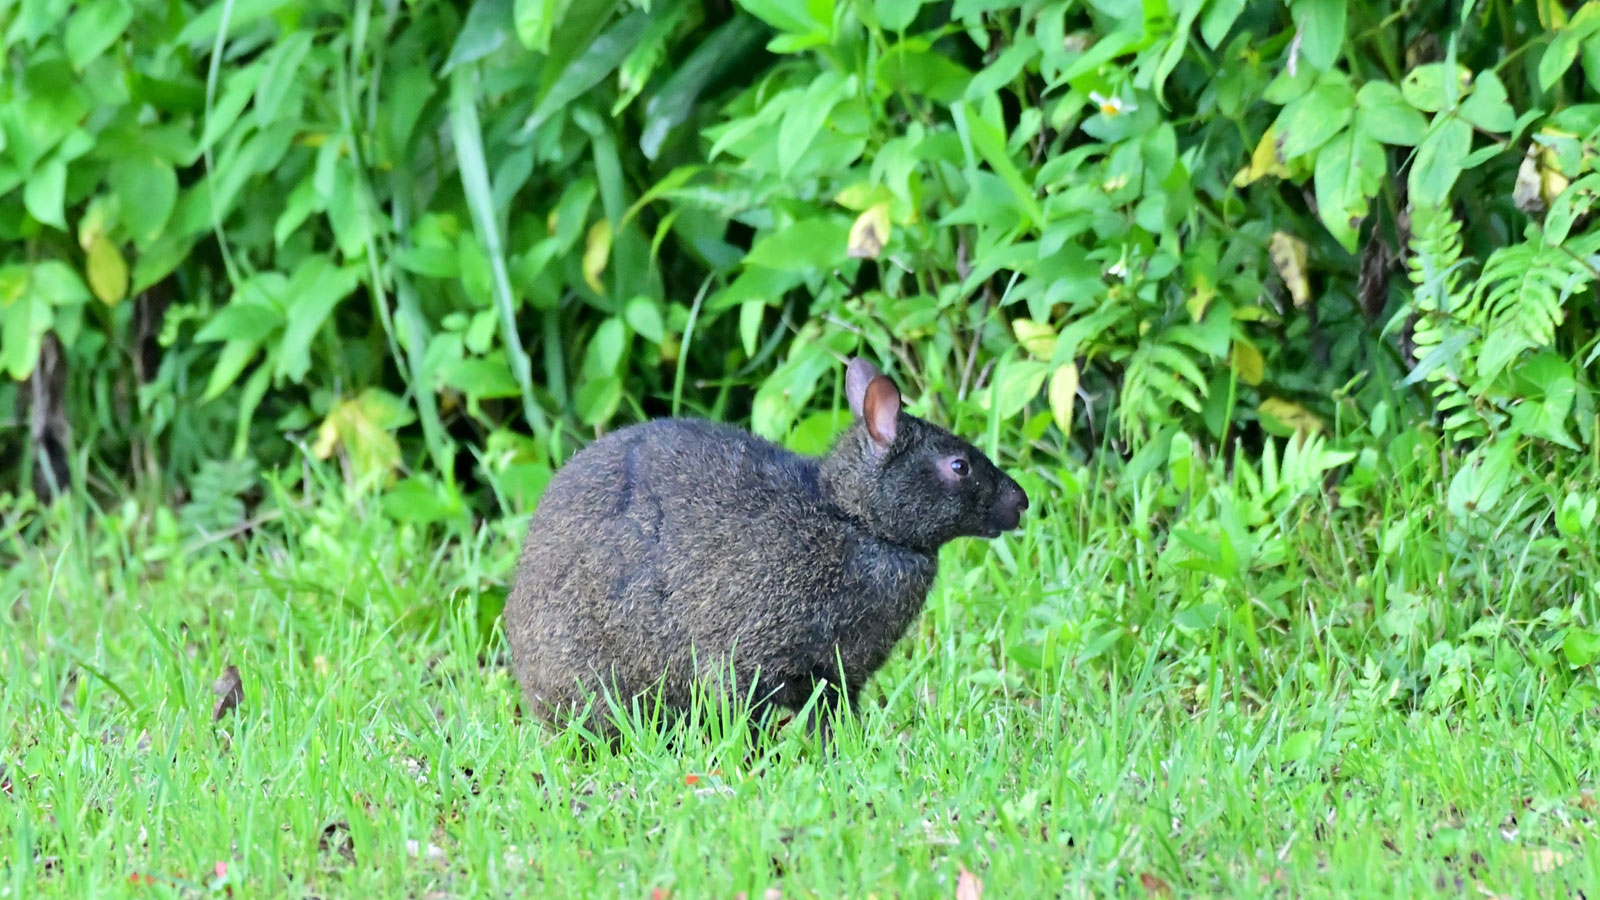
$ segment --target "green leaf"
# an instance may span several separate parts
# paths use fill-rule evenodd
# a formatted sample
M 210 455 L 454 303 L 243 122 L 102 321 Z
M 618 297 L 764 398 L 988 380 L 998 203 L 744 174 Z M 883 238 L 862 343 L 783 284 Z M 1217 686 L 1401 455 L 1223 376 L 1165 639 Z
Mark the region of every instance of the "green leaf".
M 1408 182 L 1413 204 L 1439 206 L 1446 203 L 1451 189 L 1461 173 L 1471 148 L 1472 130 L 1468 123 L 1456 117 L 1441 113 L 1418 149 L 1416 158 L 1411 165 Z
M 521 390 L 508 365 L 503 352 L 497 351 L 482 358 L 461 359 L 440 367 L 439 374 L 441 381 L 447 386 L 459 391 L 466 396 L 479 399 L 512 399 L 521 396 Z
M 1422 140 L 1427 126 L 1427 120 L 1405 101 L 1400 89 L 1391 83 L 1383 81 L 1372 81 L 1362 86 L 1356 97 L 1357 107 L 1354 126 L 1356 131 L 1374 140 L 1393 145 L 1414 146 Z
M 777 135 L 777 161 L 780 176 L 787 176 L 802 157 L 826 121 L 831 110 L 843 99 L 856 92 L 857 80 L 854 76 L 843 78 L 830 71 L 820 73 L 790 106 L 781 123 Z
M 886 31 L 902 32 L 913 22 L 920 8 L 922 0 L 875 0 L 874 10 L 880 27 Z
M 601 82 L 616 69 L 639 42 L 651 23 L 651 16 L 643 11 L 637 11 L 625 18 L 588 45 L 584 52 L 565 68 L 544 94 L 523 128 L 526 133 L 536 130 L 554 114 Z
M 78 74 L 61 57 L 42 56 L 24 71 L 20 84 L 24 91 L 22 102 L 0 103 L 0 115 L 5 115 L 9 153 L 23 171 L 28 172 L 66 137 L 77 129 L 89 112 L 89 101 Z M 12 84 L 8 74 L 4 83 Z
M 624 318 L 628 325 L 636 333 L 652 343 L 659 344 L 665 339 L 665 323 L 658 303 L 650 297 L 641 295 L 629 300 L 624 309 Z
M 307 80 L 300 69 L 313 45 L 314 33 L 308 30 L 295 30 L 286 35 L 267 55 L 265 66 L 256 86 L 252 111 L 253 120 L 262 128 L 278 120 L 280 111 L 289 97 L 305 89 Z M 313 70 L 309 75 L 321 74 Z
M 20 297 L 8 296 L 0 297 L 0 335 L 0 363 L 14 380 L 20 381 L 28 377 L 36 366 L 44 335 L 50 330 L 54 314 L 50 304 L 41 296 L 26 290 Z M 7 267 L 3 272 L 6 279 L 22 277 L 18 267 Z
M 815 269 L 830 269 L 846 260 L 849 223 L 835 218 L 801 219 L 778 231 L 765 235 L 756 242 L 744 259 L 745 266 L 765 268 L 785 272 L 803 272 Z
M 1572 667 L 1579 668 L 1590 665 L 1600 658 L 1600 632 L 1582 628 L 1578 626 L 1567 626 L 1562 643 L 1563 653 Z
M 217 362 L 213 364 L 206 388 L 201 398 L 202 403 L 210 401 L 220 396 L 235 382 L 260 348 L 260 344 L 257 340 L 237 339 L 226 343 L 219 354 Z
M 1301 36 L 1300 51 L 1304 60 L 1317 70 L 1328 70 L 1336 61 L 1345 38 L 1347 14 L 1347 0 L 1300 0 L 1293 6 L 1292 15 Z
M 263 342 L 285 322 L 283 313 L 271 304 L 257 299 L 254 292 L 241 291 L 226 305 L 211 317 L 195 336 L 196 342 L 211 342 L 233 340 Z M 281 281 L 285 280 L 277 273 L 262 273 Z
M 90 290 L 74 268 L 58 258 L 35 263 L 29 272 L 28 290 L 51 306 L 68 306 L 87 302 L 91 296 Z
M 1368 200 L 1378 192 L 1387 170 L 1385 157 L 1381 146 L 1376 140 L 1352 130 L 1324 147 L 1317 156 L 1314 177 L 1319 216 L 1339 243 L 1351 252 L 1355 252 L 1359 224 L 1368 212 Z
M 628 339 L 625 327 L 621 319 L 613 316 L 602 321 L 588 342 L 583 371 L 594 377 L 618 372 L 626 351 Z
M 130 156 L 113 161 L 107 171 L 108 182 L 118 201 L 121 221 L 137 247 L 147 247 L 160 236 L 176 204 L 178 192 L 178 181 L 175 171 L 169 163 L 151 156 Z
M 202 46 L 209 50 L 222 26 L 222 19 L 225 13 L 228 21 L 228 37 L 234 37 L 271 15 L 287 4 L 290 0 L 232 0 L 226 3 L 220 2 L 199 4 L 200 11 L 189 20 L 177 37 L 175 43 Z
M 1202 37 L 1210 48 L 1216 49 L 1225 38 L 1245 6 L 1245 0 L 1213 0 L 1207 5 L 1203 15 L 1200 28 Z
M 741 305 L 740 312 L 739 329 L 742 347 L 747 358 L 754 357 L 757 351 L 759 339 L 759 332 L 767 305 L 762 300 L 750 300 Z
M 1325 76 L 1312 90 L 1287 105 L 1280 114 L 1276 125 L 1280 139 L 1281 155 L 1287 161 L 1314 151 L 1345 128 L 1352 120 L 1356 105 L 1356 96 L 1345 79 Z
M 275 374 L 295 382 L 302 381 L 310 368 L 310 348 L 312 341 L 336 305 L 350 294 L 359 280 L 359 269 L 354 267 L 340 268 L 325 255 L 313 255 L 302 262 L 291 277 L 284 291 L 289 303 L 286 313 L 286 324 L 281 338 L 273 353 Z
M 487 56 L 500 48 L 514 29 L 513 14 L 513 0 L 475 0 L 459 31 L 440 74 L 444 75 Z
M 236 123 L 245 106 L 252 98 L 264 68 L 261 63 L 253 63 L 244 68 L 235 70 L 227 76 L 225 84 L 214 105 L 206 111 L 204 128 L 198 149 L 203 150 L 211 146 Z
M 514 29 L 519 41 L 528 49 L 547 54 L 550 48 L 550 38 L 559 20 L 563 4 L 556 0 L 513 0 L 513 19 Z
M 1476 79 L 1473 91 L 1460 106 L 1459 114 L 1471 124 L 1485 131 L 1502 133 L 1514 130 L 1516 115 L 1509 102 L 1505 87 L 1493 70 L 1484 70 Z
M 1444 63 L 1430 63 L 1418 67 L 1406 74 L 1401 83 L 1401 91 L 1407 102 L 1417 109 L 1426 112 L 1436 112 L 1452 107 L 1471 81 L 1470 71 L 1464 66 L 1455 66 L 1455 80 L 1453 84 L 1447 81 L 1450 68 Z
M 687 119 L 704 90 L 726 71 L 741 64 L 746 56 L 766 38 L 767 30 L 760 22 L 748 17 L 736 17 L 721 26 L 694 49 L 646 104 L 644 123 L 638 144 L 647 159 L 654 161 L 669 133 Z
M 125 0 L 97 0 L 81 7 L 68 17 L 64 42 L 72 68 L 80 71 L 109 47 L 126 29 L 132 19 L 133 9 Z
M 615 374 L 589 379 L 579 388 L 574 397 L 574 403 L 583 424 L 590 426 L 599 426 L 611 418 L 620 406 L 622 395 L 622 381 Z
M 981 97 L 983 92 L 973 92 L 968 89 L 974 79 L 972 73 L 946 55 L 921 47 L 913 46 L 913 42 L 907 41 L 891 47 L 879 58 L 877 70 L 878 82 L 884 86 L 927 97 L 937 102 L 948 104 L 964 96 Z
M 477 99 L 478 81 L 474 70 L 462 69 L 451 74 L 450 126 L 456 149 L 458 173 L 467 204 L 472 215 L 475 233 L 488 259 L 493 285 L 493 301 L 501 323 L 502 341 L 521 390 L 524 416 L 538 435 L 544 436 L 550 427 L 547 418 L 536 402 L 533 389 L 531 362 L 522 341 L 516 320 L 515 303 L 505 259 L 500 225 L 496 213 L 488 175 L 483 132 L 478 114 Z
M 771 302 L 799 283 L 805 270 L 788 271 L 756 266 L 747 268 L 725 288 L 707 300 L 705 304 L 705 312 L 710 313 L 722 312 L 754 299 Z
M 66 163 L 58 157 L 53 157 L 35 171 L 24 184 L 23 202 L 28 213 L 40 222 L 64 231 L 67 227 L 64 216 L 64 198 L 67 169 Z
M 779 30 L 800 35 L 810 35 L 819 31 L 819 23 L 812 18 L 804 0 L 738 0 L 738 5 L 748 12 Z
M 1007 150 L 1004 132 L 982 116 L 966 101 L 959 101 L 951 106 L 958 132 L 964 143 L 977 153 L 1008 188 L 1020 210 L 1033 225 L 1043 224 L 1045 216 L 1032 189 L 1022 177 Z
M 1586 80 L 1592 91 L 1600 92 L 1600 36 L 1592 36 L 1581 43 L 1580 57 Z
M 1559 33 L 1545 49 L 1540 58 L 1537 73 L 1540 90 L 1548 91 L 1569 69 L 1578 56 L 1581 40 L 1571 29 Z
M 1510 484 L 1515 447 L 1515 439 L 1502 437 L 1483 447 L 1477 448 L 1469 455 L 1453 477 L 1448 489 L 1447 502 L 1451 514 L 1459 519 L 1490 513 L 1504 495 Z
M 982 405 L 987 409 L 992 409 L 1002 419 L 1010 418 L 1023 409 L 1029 402 L 1037 397 L 1050 371 L 1050 366 L 1046 363 L 1033 360 L 1012 360 L 997 371 L 991 390 L 981 397 Z

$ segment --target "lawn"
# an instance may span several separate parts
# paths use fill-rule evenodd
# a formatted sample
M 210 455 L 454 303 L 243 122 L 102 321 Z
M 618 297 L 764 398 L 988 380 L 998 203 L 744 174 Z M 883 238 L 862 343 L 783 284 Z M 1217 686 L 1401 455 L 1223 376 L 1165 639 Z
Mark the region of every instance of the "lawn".
M 8 897 L 1014 897 L 1541 897 L 1597 895 L 1595 765 L 1600 756 L 1600 702 L 1592 664 L 1575 670 L 1561 651 L 1561 612 L 1577 598 L 1593 606 L 1594 554 L 1535 570 L 1530 536 L 1463 547 L 1447 523 L 1445 477 L 1434 472 L 1371 495 L 1368 509 L 1343 509 L 1320 496 L 1278 518 L 1282 559 L 1227 581 L 1163 560 L 1167 539 L 1138 488 L 1095 473 L 1076 497 L 1048 472 L 1027 529 L 994 542 L 961 542 L 949 548 L 931 604 L 828 756 L 791 727 L 750 748 L 740 728 L 629 737 L 614 754 L 518 719 L 516 691 L 494 623 L 522 522 L 494 522 L 456 535 L 396 522 L 380 505 L 323 486 L 307 492 L 272 482 L 249 533 L 205 535 L 133 503 L 98 514 L 77 503 L 1 516 L 5 629 L 0 634 L 0 896 Z M 1403 545 L 1382 547 L 1393 523 L 1409 514 Z M 236 666 L 238 690 L 217 681 Z

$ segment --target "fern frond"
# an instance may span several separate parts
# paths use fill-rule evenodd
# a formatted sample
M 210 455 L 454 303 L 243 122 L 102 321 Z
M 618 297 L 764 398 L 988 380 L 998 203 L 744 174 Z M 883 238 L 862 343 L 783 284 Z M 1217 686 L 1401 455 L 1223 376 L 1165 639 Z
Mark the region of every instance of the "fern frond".
M 1487 434 L 1491 426 L 1479 413 L 1464 385 L 1476 380 L 1466 363 L 1479 356 L 1483 342 L 1484 323 L 1476 291 L 1460 286 L 1467 263 L 1462 257 L 1461 225 L 1446 208 L 1413 208 L 1408 275 L 1415 286 L 1412 306 L 1418 316 L 1413 328 L 1415 366 L 1411 380 L 1425 379 L 1434 383 L 1435 409 L 1445 416 L 1445 433 L 1454 441 L 1470 440 Z
M 1496 249 L 1489 257 L 1473 290 L 1474 305 L 1480 312 L 1487 339 L 1477 357 L 1475 394 L 1480 393 L 1504 372 L 1508 365 L 1525 351 L 1545 347 L 1554 342 L 1556 328 L 1562 320 L 1565 303 L 1571 295 L 1587 286 L 1596 274 L 1584 259 L 1594 252 L 1595 235 L 1585 235 L 1568 242 L 1573 246 L 1546 243 L 1536 238 Z
M 1167 334 L 1147 336 L 1128 359 L 1119 412 L 1123 434 L 1130 437 L 1143 437 L 1148 433 L 1150 422 L 1168 422 L 1174 417 L 1175 405 L 1199 414 L 1202 410 L 1202 399 L 1208 394 L 1208 385 L 1191 349 L 1184 344 L 1167 340 Z

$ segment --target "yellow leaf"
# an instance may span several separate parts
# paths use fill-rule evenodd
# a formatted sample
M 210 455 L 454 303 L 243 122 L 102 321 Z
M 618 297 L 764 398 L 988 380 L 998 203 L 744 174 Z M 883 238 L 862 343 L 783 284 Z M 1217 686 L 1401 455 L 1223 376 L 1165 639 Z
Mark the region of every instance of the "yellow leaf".
M 1056 334 L 1053 328 L 1047 324 L 1035 322 L 1026 318 L 1019 318 L 1012 321 L 1013 331 L 1020 345 L 1035 359 L 1048 362 L 1053 358 L 1056 346 Z
M 98 197 L 91 201 L 78 223 L 78 243 L 83 252 L 89 253 L 98 238 L 107 231 L 108 210 L 109 204 L 104 201 L 105 197 Z
M 603 218 L 593 223 L 588 232 L 586 245 L 582 260 L 582 268 L 586 283 L 597 292 L 604 292 L 604 286 L 600 279 L 608 261 L 612 240 L 610 221 Z
M 1201 276 L 1197 276 L 1193 291 L 1185 301 L 1186 307 L 1193 321 L 1200 322 L 1203 318 L 1206 310 L 1211 302 L 1215 297 L 1215 288 L 1208 278 Z
M 1313 413 L 1297 403 L 1279 398 L 1267 398 L 1261 402 L 1258 411 L 1263 417 L 1280 425 L 1286 430 L 1304 434 L 1321 432 L 1324 423 Z
M 1277 155 L 1277 138 L 1275 125 L 1268 127 L 1253 152 L 1250 164 L 1235 174 L 1233 181 L 1234 187 L 1243 187 L 1261 178 L 1269 175 L 1281 178 L 1289 176 L 1289 172 Z
M 1304 307 L 1310 300 L 1310 287 L 1307 272 L 1307 246 L 1304 241 L 1282 232 L 1275 232 L 1271 238 L 1269 254 L 1288 290 L 1296 307 Z
M 1566 189 L 1570 182 L 1567 176 L 1560 168 L 1558 156 L 1553 147 L 1549 147 L 1544 150 L 1542 157 L 1540 188 L 1543 200 L 1547 206 Z
M 94 235 L 86 258 L 87 280 L 94 295 L 107 305 L 113 305 L 125 298 L 128 289 L 129 273 L 127 264 L 116 245 L 101 231 Z
M 886 188 L 866 181 L 862 181 L 850 185 L 840 190 L 834 197 L 834 202 L 843 207 L 855 211 L 863 211 L 875 203 L 884 201 L 890 193 Z
M 889 204 L 885 202 L 880 202 L 865 210 L 858 216 L 849 233 L 848 242 L 848 255 L 852 258 L 877 258 L 890 237 Z
M 1079 384 L 1079 372 L 1075 363 L 1069 363 L 1056 369 L 1051 375 L 1048 388 L 1048 398 L 1052 414 L 1057 425 L 1064 434 L 1070 436 L 1076 394 Z
M 1249 385 L 1260 385 L 1264 375 L 1264 359 L 1260 351 L 1247 341 L 1236 339 L 1232 346 L 1231 364 L 1239 379 Z
M 328 459 L 336 448 L 342 448 L 349 462 L 351 473 L 359 484 L 366 486 L 376 479 L 388 477 L 401 463 L 400 448 L 390 429 L 398 427 L 406 421 L 406 414 L 396 398 L 386 392 L 376 389 L 368 389 L 355 397 L 342 400 L 335 404 L 319 427 L 317 439 L 312 447 L 313 453 L 319 459 Z

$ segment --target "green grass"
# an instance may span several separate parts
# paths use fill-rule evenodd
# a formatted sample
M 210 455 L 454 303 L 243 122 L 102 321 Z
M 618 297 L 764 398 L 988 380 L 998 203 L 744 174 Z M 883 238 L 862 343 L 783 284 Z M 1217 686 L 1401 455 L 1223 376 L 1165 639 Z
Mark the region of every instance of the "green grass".
M 15 562 L 0 577 L 0 763 L 0 897 L 307 897 L 652 896 L 656 888 L 675 897 L 953 897 L 963 867 L 978 875 L 986 897 L 1201 895 L 1224 897 L 1552 897 L 1600 886 L 1592 788 L 1600 752 L 1600 698 L 1593 666 L 1573 670 L 1555 649 L 1563 621 L 1542 611 L 1593 602 L 1594 556 L 1535 566 L 1529 537 L 1498 532 L 1467 546 L 1444 522 L 1442 481 L 1420 477 L 1374 496 L 1375 513 L 1301 504 L 1278 521 L 1285 559 L 1226 583 L 1161 562 L 1166 540 L 1136 517 L 1144 495 L 1127 484 L 1048 504 L 1021 535 L 952 548 L 928 612 L 866 695 L 871 705 L 823 757 L 793 728 L 747 753 L 738 728 L 682 735 L 677 744 L 645 733 L 589 756 L 571 734 L 553 734 L 515 717 L 517 694 L 492 623 L 521 524 L 509 521 L 447 543 L 334 491 L 270 494 L 275 520 L 245 542 L 187 536 L 170 514 L 59 508 L 21 531 L 21 512 L 0 533 Z M 214 724 L 212 681 L 231 663 L 243 676 L 238 708 Z M 1423 522 L 1394 557 L 1373 549 L 1403 511 Z

